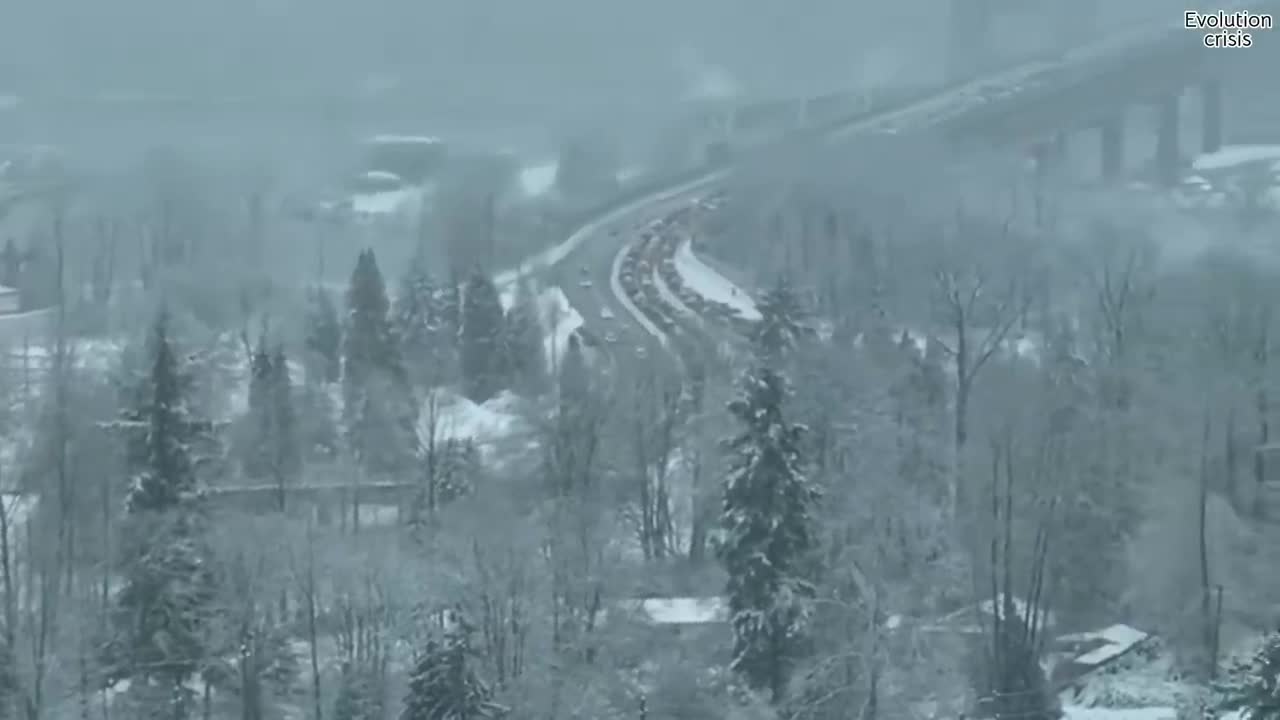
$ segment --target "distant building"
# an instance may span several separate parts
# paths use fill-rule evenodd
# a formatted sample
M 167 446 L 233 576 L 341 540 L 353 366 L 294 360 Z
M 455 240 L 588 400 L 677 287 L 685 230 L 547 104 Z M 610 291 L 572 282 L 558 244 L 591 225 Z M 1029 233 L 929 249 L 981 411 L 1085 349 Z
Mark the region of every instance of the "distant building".
M 0 314 L 16 313 L 20 311 L 20 295 L 18 290 L 10 287 L 0 285 Z

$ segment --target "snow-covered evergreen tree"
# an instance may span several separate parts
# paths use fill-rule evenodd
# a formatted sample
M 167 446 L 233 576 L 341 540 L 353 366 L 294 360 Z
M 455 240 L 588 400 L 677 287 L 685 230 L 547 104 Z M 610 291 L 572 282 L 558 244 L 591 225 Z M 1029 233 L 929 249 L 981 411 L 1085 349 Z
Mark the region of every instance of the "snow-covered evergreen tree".
M 365 250 L 358 257 L 347 294 L 348 317 L 343 346 L 343 411 L 349 443 L 355 455 L 366 469 L 375 472 L 388 472 L 400 469 L 412 459 L 412 436 L 416 410 L 389 317 L 389 302 L 381 273 L 372 250 Z
M 464 620 L 449 612 L 450 618 L 457 620 L 445 628 L 440 639 L 430 639 L 416 659 L 400 720 L 471 720 L 492 717 L 491 691 L 474 670 L 472 661 L 473 653 L 470 636 L 473 631 Z
M 412 381 L 417 386 L 424 387 L 440 375 L 441 368 L 437 367 L 440 336 L 439 291 L 431 277 L 423 248 L 420 244 L 401 277 L 392 312 L 393 329 L 400 344 L 400 352 Z
M 1225 679 L 1215 687 L 1220 699 L 1218 710 L 1228 712 L 1239 712 L 1244 720 L 1275 720 L 1280 717 L 1280 631 L 1273 631 L 1266 636 L 1261 647 L 1249 660 L 1237 662 L 1228 672 Z
M 784 698 L 791 669 L 804 650 L 809 606 L 815 591 L 806 575 L 817 542 L 811 516 L 820 493 L 806 478 L 802 450 L 804 427 L 787 422 L 782 411 L 787 394 L 786 379 L 776 370 L 764 365 L 745 373 L 740 396 L 729 404 L 729 410 L 742 426 L 741 433 L 726 443 L 731 457 L 729 477 L 725 483 L 721 518 L 724 535 L 718 554 L 728 574 L 727 593 L 734 636 L 734 668 L 752 688 L 769 690 L 775 703 Z
M 305 341 L 307 377 L 307 381 L 337 382 L 341 373 L 341 349 L 342 331 L 336 308 L 328 292 L 321 288 L 316 288 L 311 294 L 306 323 Z
M 812 333 L 803 323 L 804 312 L 798 296 L 784 274 L 780 275 L 773 288 L 763 293 L 756 303 L 761 318 L 753 328 L 752 338 L 753 346 L 758 356 L 763 362 L 776 366 L 786 354 Z
M 296 478 L 301 469 L 302 459 L 297 414 L 295 406 L 295 392 L 287 354 L 282 345 L 277 345 L 269 360 L 271 370 L 269 393 L 269 411 L 271 418 L 270 426 L 272 431 L 270 449 L 270 463 L 273 479 L 281 488 Z
M 536 391 L 542 388 L 546 377 L 546 364 L 543 346 L 543 335 L 540 323 L 536 296 L 527 282 L 519 282 L 511 308 L 507 311 L 503 327 L 503 349 L 507 357 L 505 364 L 510 373 L 512 386 L 525 391 Z
M 248 412 L 239 434 L 240 454 L 243 474 L 248 478 L 260 479 L 268 477 L 271 473 L 271 443 L 275 433 L 271 399 L 273 369 L 265 338 L 261 337 L 252 353 L 250 360 L 250 375 L 248 391 Z
M 499 294 L 490 277 L 477 267 L 469 277 L 463 297 L 460 342 L 461 368 L 466 396 L 476 402 L 484 402 L 497 394 L 504 384 L 504 374 L 502 344 L 504 315 Z
M 306 380 L 302 385 L 298 399 L 298 436 L 302 457 L 308 461 L 324 462 L 332 460 L 341 449 L 341 439 L 336 420 L 336 405 L 326 386 Z
M 169 321 L 167 312 L 162 311 L 154 326 L 151 341 L 151 363 L 149 375 L 136 393 L 138 405 L 125 411 L 126 419 L 139 425 L 138 432 L 130 433 L 141 441 L 127 499 L 127 508 L 133 513 L 170 511 L 188 503 L 196 496 L 197 482 L 192 447 L 203 425 L 191 417 L 187 403 L 192 381 L 181 366 L 169 337 Z
M 107 661 L 114 677 L 157 683 L 173 690 L 169 717 L 183 718 L 188 704 L 185 684 L 208 655 L 208 627 L 214 615 L 210 606 L 216 589 L 211 554 L 202 537 L 203 527 L 192 446 L 204 424 L 190 418 L 186 400 L 188 382 L 168 336 L 167 316 L 162 312 L 153 331 L 151 371 L 138 395 L 139 405 L 126 412 L 126 429 L 139 425 L 137 453 L 131 456 L 133 481 L 127 498 L 129 518 L 122 587 L 117 595 L 113 623 L 115 633 L 107 649 Z

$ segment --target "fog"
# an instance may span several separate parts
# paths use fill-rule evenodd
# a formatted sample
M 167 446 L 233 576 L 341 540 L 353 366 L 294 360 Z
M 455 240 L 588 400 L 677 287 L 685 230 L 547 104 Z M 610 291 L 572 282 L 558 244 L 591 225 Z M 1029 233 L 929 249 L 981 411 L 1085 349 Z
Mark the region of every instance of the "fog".
M 0 0 L 0 720 L 850 720 L 1276 720 L 1280 523 L 1276 340 L 1280 335 L 1280 58 L 1268 51 L 1204 52 L 1173 0 L 796 0 L 543 0 Z M 992 13 L 981 36 L 959 37 L 950 6 Z
M 24 98 L 23 116 L 0 113 L 0 130 L 22 142 L 82 143 L 101 151 L 100 138 L 111 137 L 115 148 L 184 142 L 219 156 L 253 145 L 244 155 L 317 153 L 330 142 L 376 128 L 494 139 L 524 147 L 544 145 L 557 127 L 591 125 L 625 129 L 655 123 L 689 95 L 718 91 L 763 98 L 789 97 L 937 76 L 943 68 L 944 1 L 922 0 L 888 3 L 811 0 L 800 5 L 766 2 L 749 5 L 725 0 L 644 3 L 574 0 L 526 3 L 485 0 L 370 0 L 366 2 L 247 0 L 207 3 L 136 0 L 102 3 L 79 0 L 10 0 L 0 12 L 0 92 Z M 1010 51 L 1033 52 L 1053 38 L 1049 12 L 1024 6 L 999 23 L 991 42 Z M 1105 8 L 1108 29 L 1175 7 L 1167 0 L 1134 1 Z

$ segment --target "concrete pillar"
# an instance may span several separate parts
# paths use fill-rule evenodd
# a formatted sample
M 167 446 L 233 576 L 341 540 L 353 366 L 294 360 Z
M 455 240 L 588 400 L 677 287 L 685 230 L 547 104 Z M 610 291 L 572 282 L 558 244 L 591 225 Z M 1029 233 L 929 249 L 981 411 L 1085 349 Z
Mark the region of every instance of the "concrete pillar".
M 1179 95 L 1175 93 L 1162 98 L 1158 106 L 1158 119 L 1156 161 L 1158 178 L 1163 183 L 1171 186 L 1178 183 L 1180 172 L 1180 132 Z
M 1103 123 L 1101 127 L 1101 161 L 1102 173 L 1104 180 L 1116 180 L 1123 174 L 1125 161 L 1124 156 L 1124 114 L 1117 114 Z
M 1221 80 L 1208 80 L 1201 86 L 1202 132 L 1202 151 L 1208 153 L 1215 152 L 1221 149 L 1223 140 L 1222 95 L 1222 87 Z

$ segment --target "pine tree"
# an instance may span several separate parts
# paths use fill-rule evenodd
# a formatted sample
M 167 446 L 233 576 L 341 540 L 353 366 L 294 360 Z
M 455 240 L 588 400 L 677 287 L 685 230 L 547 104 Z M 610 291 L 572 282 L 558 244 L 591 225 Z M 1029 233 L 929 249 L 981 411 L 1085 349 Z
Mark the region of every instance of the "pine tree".
M 326 386 L 307 380 L 303 385 L 299 401 L 300 408 L 298 434 L 302 457 L 309 461 L 326 462 L 334 459 L 341 447 L 341 437 L 335 420 L 336 408 Z
M 22 255 L 19 251 L 13 238 L 8 237 L 0 257 L 0 284 L 12 289 L 18 289 L 21 279 Z
M 444 287 L 440 291 L 437 297 L 437 301 L 439 310 L 441 331 L 448 337 L 452 339 L 455 345 L 460 341 L 462 322 L 462 296 L 460 284 L 455 277 Z
M 305 347 L 307 352 L 307 382 L 314 380 L 322 382 L 337 382 L 341 373 L 341 327 L 335 306 L 328 293 L 321 288 L 317 288 L 311 293 L 310 306 L 306 321 Z
M 477 403 L 484 402 L 497 394 L 503 384 L 501 341 L 503 333 L 503 311 L 499 294 L 491 279 L 479 268 L 475 269 L 468 280 L 463 299 L 460 341 L 461 369 L 464 381 L 464 394 Z
M 372 251 L 367 249 L 359 255 L 347 295 L 348 319 L 344 342 L 343 385 L 344 415 L 350 444 L 356 456 L 367 470 L 375 472 L 392 472 L 403 468 L 411 459 L 416 410 L 389 316 L 389 304 L 383 280 Z
M 257 480 L 268 477 L 271 473 L 271 442 L 275 434 L 273 410 L 271 406 L 271 392 L 273 369 L 270 355 L 266 347 L 266 339 L 262 336 L 253 351 L 250 360 L 250 376 L 248 392 L 248 412 L 240 435 L 242 471 L 246 477 Z
M 410 370 L 411 380 L 420 387 L 425 387 L 438 373 L 439 368 L 435 367 L 440 319 L 437 315 L 439 306 L 438 291 L 429 273 L 423 248 L 419 246 L 401 278 L 393 309 L 393 328 L 400 343 L 401 356 Z
M 812 335 L 812 331 L 802 323 L 804 313 L 797 295 L 785 276 L 780 275 L 774 287 L 762 294 L 756 304 L 761 317 L 760 321 L 753 327 L 752 340 L 756 352 L 763 362 L 775 365 L 804 339 Z
M 189 418 L 186 401 L 188 383 L 168 336 L 167 315 L 162 312 L 153 330 L 151 371 L 139 395 L 139 405 L 126 413 L 126 428 L 141 425 L 137 453 L 131 455 L 133 480 L 127 499 L 130 538 L 113 620 L 116 633 L 108 647 L 108 662 L 117 677 L 157 682 L 172 689 L 172 717 L 183 717 L 189 702 L 184 684 L 209 653 L 206 643 L 216 585 L 210 551 L 202 540 L 203 519 L 197 502 L 195 460 L 190 453 L 202 424 Z
M 809 557 L 817 544 L 810 514 L 820 495 L 805 477 L 801 452 L 804 427 L 785 422 L 782 409 L 787 392 L 785 378 L 776 370 L 762 366 L 745 374 L 740 396 L 728 405 L 731 413 L 743 426 L 742 432 L 726 444 L 731 455 L 730 473 L 725 485 L 721 517 L 725 538 L 718 553 L 728 575 L 727 593 L 735 641 L 733 667 L 753 688 L 769 690 L 775 703 L 783 699 L 793 663 L 803 652 L 810 599 L 815 595 L 813 585 L 806 579 Z
M 298 434 L 298 422 L 294 402 L 294 389 L 287 356 L 282 345 L 277 345 L 269 360 L 271 369 L 268 410 L 271 420 L 270 464 L 273 477 L 280 491 L 280 509 L 284 509 L 284 487 L 296 478 L 301 469 L 302 457 Z
M 1239 712 L 1244 720 L 1275 720 L 1280 717 L 1280 630 L 1267 634 L 1260 649 L 1247 661 L 1239 661 L 1227 672 L 1225 680 L 1215 686 L 1215 690 L 1219 697 L 1218 710 L 1224 712 Z
M 509 370 L 513 387 L 527 391 L 536 391 L 542 388 L 546 373 L 546 362 L 543 344 L 543 333 L 539 320 L 536 296 L 528 283 L 520 282 L 517 286 L 515 296 L 511 308 L 507 311 L 503 325 L 503 349 L 506 356 L 505 366 Z
M 468 720 L 491 717 L 493 708 L 490 702 L 491 692 L 472 667 L 471 629 L 461 617 L 448 613 L 453 622 L 444 629 L 442 640 L 430 639 L 416 660 L 410 677 L 401 720 Z
M 194 463 L 190 450 L 198 432 L 198 425 L 189 415 L 187 401 L 191 386 L 190 378 L 183 372 L 168 335 L 168 314 L 162 311 L 153 328 L 151 352 L 152 360 L 149 377 L 138 392 L 139 407 L 130 409 L 127 415 L 142 424 L 141 467 L 136 467 L 127 499 L 129 512 L 163 512 L 176 509 L 193 497 L 197 489 Z

